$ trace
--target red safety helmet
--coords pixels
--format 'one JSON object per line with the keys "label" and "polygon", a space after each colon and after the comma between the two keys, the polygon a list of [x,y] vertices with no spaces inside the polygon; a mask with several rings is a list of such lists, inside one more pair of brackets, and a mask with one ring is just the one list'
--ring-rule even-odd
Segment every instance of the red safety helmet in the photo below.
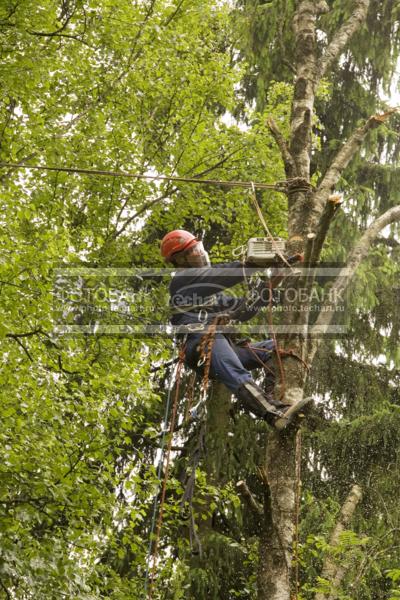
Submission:
{"label": "red safety helmet", "polygon": [[173,254],[186,250],[198,243],[198,241],[194,235],[187,231],[183,230],[173,230],[164,236],[161,243],[161,254],[164,259],[170,260]]}

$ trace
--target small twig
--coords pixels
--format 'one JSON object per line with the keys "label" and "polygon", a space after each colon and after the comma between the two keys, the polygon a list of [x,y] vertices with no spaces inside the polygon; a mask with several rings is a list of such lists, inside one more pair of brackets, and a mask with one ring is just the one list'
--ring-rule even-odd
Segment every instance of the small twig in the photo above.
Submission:
{"label": "small twig", "polygon": [[269,481],[267,471],[265,467],[263,467],[257,466],[257,471],[264,485],[268,490],[269,488]]}
{"label": "small twig", "polygon": [[31,362],[34,362],[34,360],[32,357],[32,356],[26,347],[19,338],[21,336],[17,336],[13,334],[6,334],[6,337],[8,337],[15,340],[17,343],[23,350]]}
{"label": "small twig", "polygon": [[252,510],[252,511],[261,516],[263,513],[263,509],[261,505],[257,501],[254,497],[244,480],[240,480],[242,481],[237,482],[236,486],[245,500]]}

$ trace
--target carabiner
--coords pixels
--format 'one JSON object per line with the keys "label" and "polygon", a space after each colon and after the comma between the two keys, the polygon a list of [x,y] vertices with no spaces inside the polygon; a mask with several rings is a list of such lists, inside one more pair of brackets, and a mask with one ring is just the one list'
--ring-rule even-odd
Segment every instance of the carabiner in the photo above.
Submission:
{"label": "carabiner", "polygon": [[201,323],[206,323],[208,318],[208,312],[203,308],[199,311],[198,316],[198,321]]}

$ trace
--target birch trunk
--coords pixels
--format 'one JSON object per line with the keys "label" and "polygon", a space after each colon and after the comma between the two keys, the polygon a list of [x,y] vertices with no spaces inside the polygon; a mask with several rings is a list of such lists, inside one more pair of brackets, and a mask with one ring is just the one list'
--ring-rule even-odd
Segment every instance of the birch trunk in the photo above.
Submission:
{"label": "birch trunk", "polygon": [[[267,448],[266,463],[269,485],[269,497],[266,506],[265,522],[260,541],[258,589],[258,600],[290,600],[292,551],[294,527],[295,495],[295,437],[293,433],[286,434],[271,434]],[[319,11],[327,9],[325,4],[304,0],[299,3],[294,19],[294,28],[296,44],[296,76],[291,121],[291,133],[289,150],[294,167],[294,175],[310,181],[311,126],[315,95],[316,75],[316,21]],[[289,253],[304,252],[304,239],[307,232],[308,195],[304,192],[294,190],[289,196],[288,232],[289,236]],[[301,398],[303,385],[303,373],[294,360],[291,364],[285,361],[286,401],[294,402]],[[300,339],[292,338],[289,344],[302,354]],[[297,317],[286,313],[287,317],[286,325],[295,324]]]}
{"label": "birch trunk", "polygon": [[[348,21],[339,29],[322,60],[318,60],[316,32],[318,16],[330,9],[324,0],[299,0],[293,22],[295,37],[295,65],[296,75],[293,98],[289,145],[285,144],[274,122],[269,122],[270,129],[281,151],[287,176],[297,177],[310,182],[311,131],[316,89],[319,79],[345,46],[348,40],[365,19],[369,4],[369,0],[358,0],[355,4],[355,11]],[[295,431],[282,434],[271,434],[267,448],[265,467],[267,472],[269,489],[266,495],[264,524],[260,534],[258,588],[258,600],[291,600],[291,567],[293,551],[296,482],[295,477]],[[304,184],[301,190],[293,187],[289,194],[288,211],[288,253],[305,252],[307,236],[314,231],[316,222],[321,213],[330,193],[329,186],[321,192],[304,191]],[[297,402],[302,398],[305,381],[304,367],[299,360],[290,359],[285,362],[285,402]],[[289,334],[284,344],[306,360],[308,352],[305,338],[297,333]],[[307,328],[307,311],[284,312],[287,326],[296,325],[296,331]],[[334,165],[341,172],[348,165],[347,155],[358,150],[359,146],[352,139],[343,154],[344,159]],[[370,121],[364,130],[369,130]],[[289,280],[288,285],[295,284]]]}

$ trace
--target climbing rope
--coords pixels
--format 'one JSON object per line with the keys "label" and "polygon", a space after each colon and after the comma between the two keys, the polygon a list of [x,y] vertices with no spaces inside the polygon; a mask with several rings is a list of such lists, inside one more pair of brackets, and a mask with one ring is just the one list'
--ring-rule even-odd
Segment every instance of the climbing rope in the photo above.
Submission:
{"label": "climbing rope", "polygon": [[252,181],[251,184],[251,192],[250,197],[261,223],[265,230],[268,235],[271,239],[273,243],[275,241],[269,229],[265,219],[258,202],[256,195],[256,189],[255,185]]}
{"label": "climbing rope", "polygon": [[209,384],[209,375],[211,364],[211,359],[212,351],[214,343],[218,325],[222,324],[226,324],[226,319],[218,315],[210,324],[206,332],[202,337],[199,346],[200,364],[204,364],[204,372],[202,381],[202,385],[203,393],[206,392]]}
{"label": "climbing rope", "polygon": [[[158,548],[163,518],[166,490],[169,474],[169,468],[173,437],[175,427],[179,397],[181,378],[181,373],[184,361],[185,353],[185,348],[183,344],[179,351],[179,355],[175,379],[175,394],[172,409],[172,413],[168,435],[169,437],[167,450],[165,456],[163,455],[164,445],[164,438],[161,446],[162,454],[160,462],[158,477],[162,476],[161,475],[162,466],[165,464],[158,518],[155,536],[153,555],[153,562],[149,587],[149,567],[152,542],[150,538],[148,564],[145,581],[145,591],[147,599],[151,600],[153,592],[157,566]],[[151,538],[154,530],[154,526],[157,508],[157,495],[156,497],[153,514],[153,522],[150,537]],[[166,417],[165,423],[167,423],[170,400],[170,393],[167,400]],[[171,384],[170,390],[173,388]]]}
{"label": "climbing rope", "polygon": [[189,516],[189,532],[190,546],[193,553],[194,544],[196,545],[199,556],[202,557],[202,546],[201,541],[197,533],[194,520],[193,499],[195,489],[196,475],[197,468],[202,457],[205,453],[206,420],[203,418],[200,423],[197,438],[197,442],[191,454],[190,465],[190,473],[187,477],[184,490],[181,501],[181,505],[182,515],[187,514],[187,506],[188,504]]}
{"label": "climbing rope", "polygon": [[[170,382],[168,387],[168,391],[164,416],[162,426],[162,438],[160,446],[161,450],[161,455],[157,471],[157,481],[161,479],[162,468],[164,460],[164,454],[165,442],[167,431],[168,422],[171,400],[172,391],[175,378],[175,371],[172,369]],[[149,578],[149,569],[151,557],[152,545],[152,538],[156,522],[157,502],[158,490],[154,500],[152,519],[149,538],[149,545],[147,557],[147,565],[145,577],[144,590],[147,598],[147,593]],[[175,362],[176,358],[172,360]]]}
{"label": "climbing rope", "polygon": [[260,221],[264,229],[271,241],[273,249],[275,249],[276,253],[287,266],[291,269],[293,268],[291,266],[282,253],[274,237],[269,229],[260,207],[256,195],[256,191],[255,186],[253,182],[251,182],[251,192],[250,197],[251,199]]}
{"label": "climbing rope", "polygon": [[249,344],[251,343],[246,343],[245,346],[253,355],[262,368],[264,369],[267,374],[271,374],[274,375],[274,371],[258,356],[257,352],[260,352],[265,353],[265,348],[254,347]]}
{"label": "climbing rope", "polygon": [[[157,509],[157,495],[155,500],[151,530],[145,584],[145,592],[147,600],[151,600],[154,588],[154,583],[156,578],[158,551],[159,542],[163,519],[166,491],[169,475],[169,470],[173,436],[175,428],[181,381],[181,374],[185,357],[185,344],[181,344],[175,378],[175,392],[170,423],[168,446],[164,457],[164,446],[165,440],[164,435],[161,446],[162,455],[159,466],[158,479],[161,475],[162,467],[165,463],[158,517],[155,535],[154,548],[152,552],[152,538],[155,525]],[[200,359],[204,365],[204,373],[202,383],[202,404],[205,403],[209,382],[209,374],[211,363],[211,354],[218,325],[226,322],[226,317],[218,316],[210,325],[206,333],[202,338],[199,351]],[[193,494],[195,479],[196,464],[192,470],[190,481],[190,491],[186,490],[182,502],[187,501]],[[205,432],[204,423],[201,427],[198,446],[196,452],[198,462],[204,443]],[[188,387],[189,399],[189,405],[186,409],[186,415],[190,414],[191,403],[193,399],[194,387],[193,377]],[[201,545],[196,535],[191,506],[190,508],[191,529],[194,533],[196,543],[201,553]],[[166,427],[169,411],[172,386],[172,380],[170,385],[164,422]],[[149,577],[150,558],[152,554],[152,563],[151,576]]]}
{"label": "climbing rope", "polygon": [[196,378],[197,376],[195,371],[190,375],[190,379],[185,391],[185,395],[187,399],[185,410],[184,421],[185,425],[189,422],[190,414],[194,401],[195,385]]}

